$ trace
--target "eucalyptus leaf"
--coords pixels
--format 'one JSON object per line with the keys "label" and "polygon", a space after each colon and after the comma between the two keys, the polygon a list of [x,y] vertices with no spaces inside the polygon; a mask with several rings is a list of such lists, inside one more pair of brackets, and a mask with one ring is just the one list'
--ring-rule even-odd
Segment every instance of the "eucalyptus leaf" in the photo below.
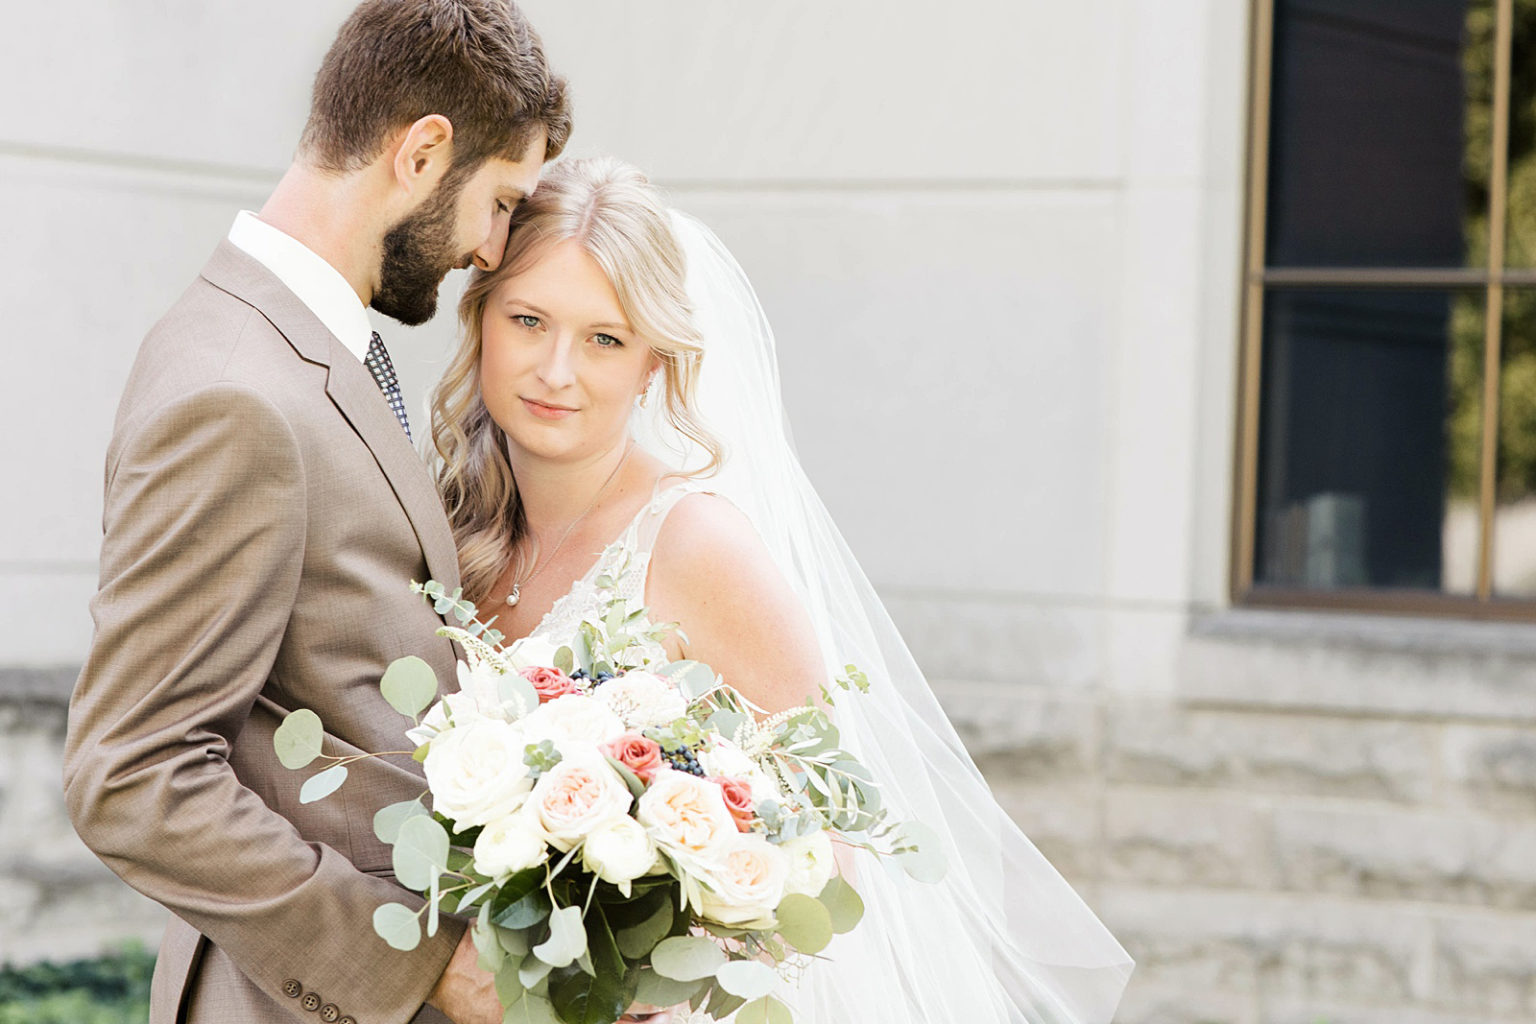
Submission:
{"label": "eucalyptus leaf", "polygon": [[426,933],[429,937],[433,937],[437,934],[440,917],[440,900],[441,896],[440,881],[440,875],[434,875],[431,881],[430,888],[427,894],[427,916]]}
{"label": "eucalyptus leaf", "polygon": [[645,793],[645,785],[634,773],[630,768],[617,759],[605,755],[605,760],[609,765],[623,780],[635,799],[639,799]]}
{"label": "eucalyptus leaf", "polygon": [[526,988],[530,989],[546,978],[552,969],[550,964],[540,959],[537,955],[531,952],[521,963],[518,975],[520,983]]}
{"label": "eucalyptus leaf", "polygon": [[747,1003],[737,1013],[734,1024],[793,1024],[793,1018],[788,1008],[781,1002],[771,996],[766,996]]}
{"label": "eucalyptus leaf", "polygon": [[569,1024],[609,1024],[624,1012],[635,999],[638,983],[638,972],[628,967],[620,953],[603,911],[602,903],[593,905],[584,923],[587,931],[587,961],[579,972],[568,969],[552,971],[549,982],[549,997],[561,1019]]}
{"label": "eucalyptus leaf", "polygon": [[726,964],[717,971],[715,976],[719,986],[732,994],[745,1000],[758,999],[771,993],[778,982],[778,974],[767,965],[755,960],[737,960]]}
{"label": "eucalyptus leaf", "polygon": [[739,728],[746,720],[746,715],[737,711],[720,710],[712,714],[708,720],[708,726],[728,738],[734,739]]}
{"label": "eucalyptus leaf", "polygon": [[553,659],[555,668],[568,675],[574,670],[574,654],[570,646],[563,646],[556,651]]}
{"label": "eucalyptus leaf", "polygon": [[408,818],[419,816],[430,816],[430,813],[418,798],[389,805],[376,812],[373,821],[373,831],[381,842],[392,845],[396,842],[401,827]]}
{"label": "eucalyptus leaf", "polygon": [[276,754],[284,767],[293,770],[305,767],[321,754],[324,731],[320,718],[313,710],[299,709],[287,715],[274,733],[273,741]]}
{"label": "eucalyptus leaf", "polygon": [[665,1007],[678,1005],[691,999],[701,989],[701,983],[697,981],[682,982],[667,978],[651,969],[640,971],[636,996],[636,1001],[652,1005]]}
{"label": "eucalyptus leaf", "polygon": [[713,669],[701,662],[686,659],[670,663],[661,669],[659,673],[671,679],[677,686],[680,693],[689,701],[696,700],[714,688],[718,679]]}
{"label": "eucalyptus leaf", "polygon": [[623,956],[631,960],[639,960],[649,955],[656,946],[670,934],[674,919],[674,912],[669,902],[663,901],[651,916],[637,925],[620,930],[616,937],[618,947]]}
{"label": "eucalyptus leaf", "polygon": [[910,848],[897,855],[898,861],[909,876],[918,881],[928,883],[937,883],[945,877],[948,866],[941,839],[935,831],[919,822],[908,821],[898,829],[901,845]]}
{"label": "eucalyptus leaf", "polygon": [[347,766],[338,764],[317,773],[303,784],[300,791],[300,804],[313,803],[335,792],[346,780],[348,773]]}
{"label": "eucalyptus leaf", "polygon": [[746,1001],[742,997],[732,994],[720,984],[717,979],[706,1008],[706,1015],[715,1020],[722,1019],[741,1007]]}
{"label": "eucalyptus leaf", "polygon": [[403,886],[419,891],[426,891],[447,867],[449,847],[449,834],[435,819],[425,816],[409,817],[402,825],[393,848],[393,866],[396,877]]}
{"label": "eucalyptus leaf", "polygon": [[395,660],[388,666],[380,682],[381,693],[392,708],[404,716],[413,720],[430,705],[437,695],[438,681],[430,665],[419,657],[412,655]]}
{"label": "eucalyptus leaf", "polygon": [[498,999],[503,1007],[508,1007],[522,998],[527,989],[520,979],[520,969],[523,962],[522,957],[511,955],[503,959],[495,971],[494,984]]}
{"label": "eucalyptus leaf", "polygon": [[470,932],[478,954],[477,963],[481,970],[495,974],[506,960],[507,954],[497,940],[493,926],[483,925],[478,921],[471,924]]}
{"label": "eucalyptus leaf", "polygon": [[504,1010],[503,1024],[562,1024],[551,1002],[547,999],[530,991]]}
{"label": "eucalyptus leaf", "polygon": [[505,703],[514,703],[520,706],[523,714],[528,714],[538,707],[539,701],[537,690],[528,680],[515,673],[501,675],[497,680],[498,698]]}
{"label": "eucalyptus leaf", "polygon": [[698,936],[678,936],[666,939],[657,945],[651,954],[651,965],[657,973],[677,981],[696,981],[711,977],[727,961],[726,954],[714,942]]}
{"label": "eucalyptus leaf", "polygon": [[581,908],[573,906],[553,910],[548,918],[551,932],[549,939],[533,948],[532,952],[537,958],[553,967],[565,967],[582,955],[587,950],[587,936],[583,926]]}
{"label": "eucalyptus leaf", "polygon": [[834,935],[830,914],[826,906],[816,899],[802,894],[791,894],[784,897],[775,913],[778,920],[776,931],[790,944],[803,953],[812,954],[822,951],[828,944]]}
{"label": "eucalyptus leaf", "polygon": [[421,937],[420,923],[417,913],[400,903],[387,903],[377,908],[373,915],[373,926],[376,933],[389,945],[396,950],[405,951],[413,950],[419,945]]}
{"label": "eucalyptus leaf", "polygon": [[494,887],[496,882],[492,881],[477,886],[459,895],[456,911],[461,913],[465,911]]}
{"label": "eucalyptus leaf", "polygon": [[863,917],[864,907],[862,899],[854,887],[840,876],[833,876],[818,896],[818,900],[827,908],[834,934],[844,934],[851,931]]}
{"label": "eucalyptus leaf", "polygon": [[[526,956],[532,948],[527,936],[522,930],[493,926],[497,941],[508,954],[518,957]],[[484,905],[481,910],[488,911],[490,905]]]}

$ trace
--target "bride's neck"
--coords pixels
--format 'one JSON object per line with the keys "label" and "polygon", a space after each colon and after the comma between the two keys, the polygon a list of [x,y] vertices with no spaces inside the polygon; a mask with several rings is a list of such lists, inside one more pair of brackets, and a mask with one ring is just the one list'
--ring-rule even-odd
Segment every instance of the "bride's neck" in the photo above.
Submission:
{"label": "bride's neck", "polygon": [[543,538],[551,533],[563,530],[599,502],[599,494],[605,501],[624,491],[626,482],[641,464],[640,453],[628,451],[631,441],[627,438],[616,447],[587,459],[575,462],[552,462],[531,458],[513,451],[509,456],[529,528],[535,537]]}

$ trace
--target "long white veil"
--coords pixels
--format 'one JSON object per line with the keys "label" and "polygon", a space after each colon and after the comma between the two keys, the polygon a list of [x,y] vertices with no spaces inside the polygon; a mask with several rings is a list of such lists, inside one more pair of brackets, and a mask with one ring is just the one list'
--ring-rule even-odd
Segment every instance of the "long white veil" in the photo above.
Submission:
{"label": "long white veil", "polygon": [[[939,884],[915,883],[898,866],[860,854],[854,882],[866,902],[866,918],[852,933],[838,937],[785,996],[800,1024],[889,1024],[894,1021],[963,1024],[1108,1024],[1132,969],[1132,961],[1096,917],[1000,808],[949,722],[887,613],[797,461],[784,413],[772,330],[744,273],[717,237],[696,219],[674,212],[671,222],[687,258],[689,296],[706,347],[698,394],[701,418],[726,447],[725,467],[707,486],[732,500],[753,522],[815,622],[830,679],[851,662],[866,673],[872,684],[867,694],[840,694],[835,714],[845,745],[872,771],[895,818],[919,821],[941,836],[949,872]],[[646,448],[673,466],[698,465],[701,454],[653,408],[636,410],[635,434]]]}

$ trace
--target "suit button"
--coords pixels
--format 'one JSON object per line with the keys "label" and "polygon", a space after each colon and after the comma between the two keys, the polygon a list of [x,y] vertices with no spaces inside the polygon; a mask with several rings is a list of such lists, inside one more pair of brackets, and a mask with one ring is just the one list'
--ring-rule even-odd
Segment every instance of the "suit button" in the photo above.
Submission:
{"label": "suit button", "polygon": [[337,1024],[341,1015],[338,1007],[334,1004],[325,1004],[320,1010],[320,1018],[328,1024]]}
{"label": "suit button", "polygon": [[319,1009],[321,1005],[321,998],[314,992],[305,993],[300,1005],[307,1011],[313,1012]]}
{"label": "suit button", "polygon": [[293,978],[283,981],[282,990],[289,998],[297,998],[302,994],[303,990],[301,983]]}
{"label": "suit button", "polygon": [[348,1015],[340,1018],[337,1024],[357,1024],[356,1019]]}

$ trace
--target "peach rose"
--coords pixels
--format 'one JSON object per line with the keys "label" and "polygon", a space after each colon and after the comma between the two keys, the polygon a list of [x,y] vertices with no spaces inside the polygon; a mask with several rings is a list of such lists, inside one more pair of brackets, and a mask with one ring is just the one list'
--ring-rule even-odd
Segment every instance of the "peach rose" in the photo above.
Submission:
{"label": "peach rose", "polygon": [[712,776],[705,779],[719,786],[726,805],[734,820],[739,831],[750,833],[755,816],[755,806],[750,785],[743,780],[722,776]]}
{"label": "peach rose", "polygon": [[625,765],[644,783],[650,784],[656,773],[664,766],[661,748],[655,741],[637,732],[630,732],[601,745],[600,751]]}
{"label": "peach rose", "polygon": [[704,916],[725,926],[750,929],[768,927],[773,924],[775,910],[783,897],[790,870],[789,858],[760,835],[736,836],[725,849],[723,859],[705,876],[709,886],[702,894],[702,909]]}
{"label": "peach rose", "polygon": [[648,829],[659,845],[693,856],[708,856],[721,849],[726,841],[739,835],[734,820],[724,801],[720,787],[688,773],[666,768],[658,773],[639,801],[636,817]]}
{"label": "peach rose", "polygon": [[541,775],[528,798],[538,822],[546,831],[549,844],[562,851],[568,851],[580,843],[589,834],[614,818],[627,815],[632,802],[632,795],[624,782],[606,761],[593,757],[589,760],[566,758]]}
{"label": "peach rose", "polygon": [[541,703],[546,703],[566,694],[581,693],[579,685],[557,669],[541,666],[536,666],[522,669],[519,674],[533,686]]}

